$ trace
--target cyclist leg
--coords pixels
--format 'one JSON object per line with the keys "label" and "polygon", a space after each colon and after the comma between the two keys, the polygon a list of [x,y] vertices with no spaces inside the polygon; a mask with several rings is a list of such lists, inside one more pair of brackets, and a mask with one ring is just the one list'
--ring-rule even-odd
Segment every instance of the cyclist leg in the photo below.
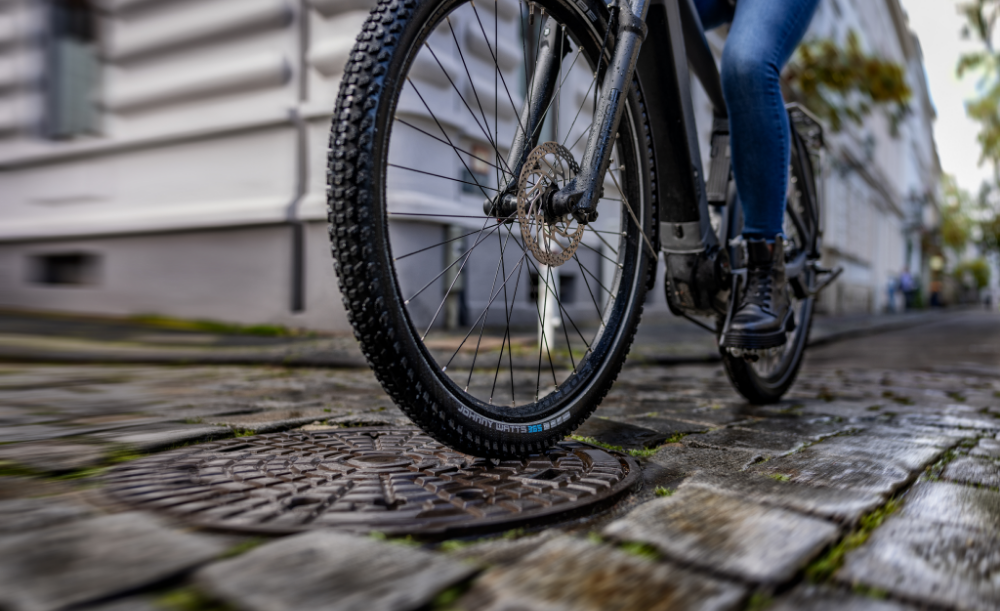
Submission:
{"label": "cyclist leg", "polygon": [[785,274],[783,247],[781,237],[790,158],[790,128],[780,88],[780,72],[807,30],[819,0],[738,0],[721,64],[723,89],[730,115],[733,168],[737,189],[744,211],[744,236],[747,241],[747,283],[723,346],[760,350],[785,344],[785,333],[793,324]]}

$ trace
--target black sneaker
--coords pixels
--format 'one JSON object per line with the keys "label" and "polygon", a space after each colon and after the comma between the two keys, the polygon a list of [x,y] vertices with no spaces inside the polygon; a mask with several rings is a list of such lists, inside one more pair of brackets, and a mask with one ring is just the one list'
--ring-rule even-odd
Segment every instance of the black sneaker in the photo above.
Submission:
{"label": "black sneaker", "polygon": [[749,350],[763,350],[783,346],[787,340],[786,332],[794,330],[795,324],[789,296],[786,276],[783,239],[779,237],[775,241],[757,240],[747,240],[747,282],[726,334],[722,342],[722,347]]}

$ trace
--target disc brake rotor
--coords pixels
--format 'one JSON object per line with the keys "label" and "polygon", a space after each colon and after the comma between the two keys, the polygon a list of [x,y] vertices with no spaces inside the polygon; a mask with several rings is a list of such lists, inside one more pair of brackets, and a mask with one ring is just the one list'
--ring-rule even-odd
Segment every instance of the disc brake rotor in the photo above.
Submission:
{"label": "disc brake rotor", "polygon": [[517,214],[522,236],[526,246],[539,263],[549,266],[559,266],[571,260],[579,245],[586,227],[569,214],[558,218],[547,218],[543,203],[550,193],[563,187],[579,173],[579,167],[568,149],[555,142],[547,142],[537,146],[529,155],[520,175],[518,185]]}

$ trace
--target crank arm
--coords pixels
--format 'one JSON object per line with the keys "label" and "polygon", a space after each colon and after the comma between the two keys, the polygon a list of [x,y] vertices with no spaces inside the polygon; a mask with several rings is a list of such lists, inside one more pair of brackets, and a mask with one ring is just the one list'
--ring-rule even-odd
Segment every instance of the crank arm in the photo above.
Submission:
{"label": "crank arm", "polygon": [[595,115],[599,119],[592,128],[588,139],[586,151],[580,164],[581,172],[552,198],[552,211],[554,216],[573,214],[579,222],[588,222],[595,212],[610,162],[612,149],[625,106],[624,100],[630,90],[640,49],[647,31],[645,21],[651,0],[617,0],[619,11],[617,35],[612,58],[601,85],[602,96]]}
{"label": "crank arm", "polygon": [[826,269],[816,266],[815,269],[817,275],[830,275],[822,283],[815,287],[810,292],[810,296],[815,297],[823,290],[832,284],[843,273],[844,269],[841,265],[833,269]]}

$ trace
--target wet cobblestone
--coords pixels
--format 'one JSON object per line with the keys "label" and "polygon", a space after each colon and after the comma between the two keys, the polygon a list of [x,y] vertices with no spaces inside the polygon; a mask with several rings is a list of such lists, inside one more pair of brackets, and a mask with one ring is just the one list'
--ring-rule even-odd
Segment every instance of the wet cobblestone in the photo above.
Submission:
{"label": "wet cobblestone", "polygon": [[[324,533],[254,541],[162,521],[144,512],[125,512],[104,494],[101,478],[107,469],[147,454],[218,438],[301,429],[317,431],[362,425],[408,426],[367,370],[216,366],[0,365],[0,500],[0,536],[0,608],[17,610],[89,609],[95,611],[175,609],[178,591],[236,609],[636,609],[776,609],[882,611],[1000,609],[1000,481],[1000,363],[955,361],[917,368],[865,356],[863,339],[819,350],[785,400],[773,406],[750,406],[733,391],[718,365],[626,366],[604,405],[578,434],[611,445],[640,451],[642,486],[604,514],[489,537],[405,546],[399,541]],[[938,337],[959,344],[966,336],[949,329],[913,340],[914,347]],[[1000,324],[966,331],[981,343],[1000,336]]]}

